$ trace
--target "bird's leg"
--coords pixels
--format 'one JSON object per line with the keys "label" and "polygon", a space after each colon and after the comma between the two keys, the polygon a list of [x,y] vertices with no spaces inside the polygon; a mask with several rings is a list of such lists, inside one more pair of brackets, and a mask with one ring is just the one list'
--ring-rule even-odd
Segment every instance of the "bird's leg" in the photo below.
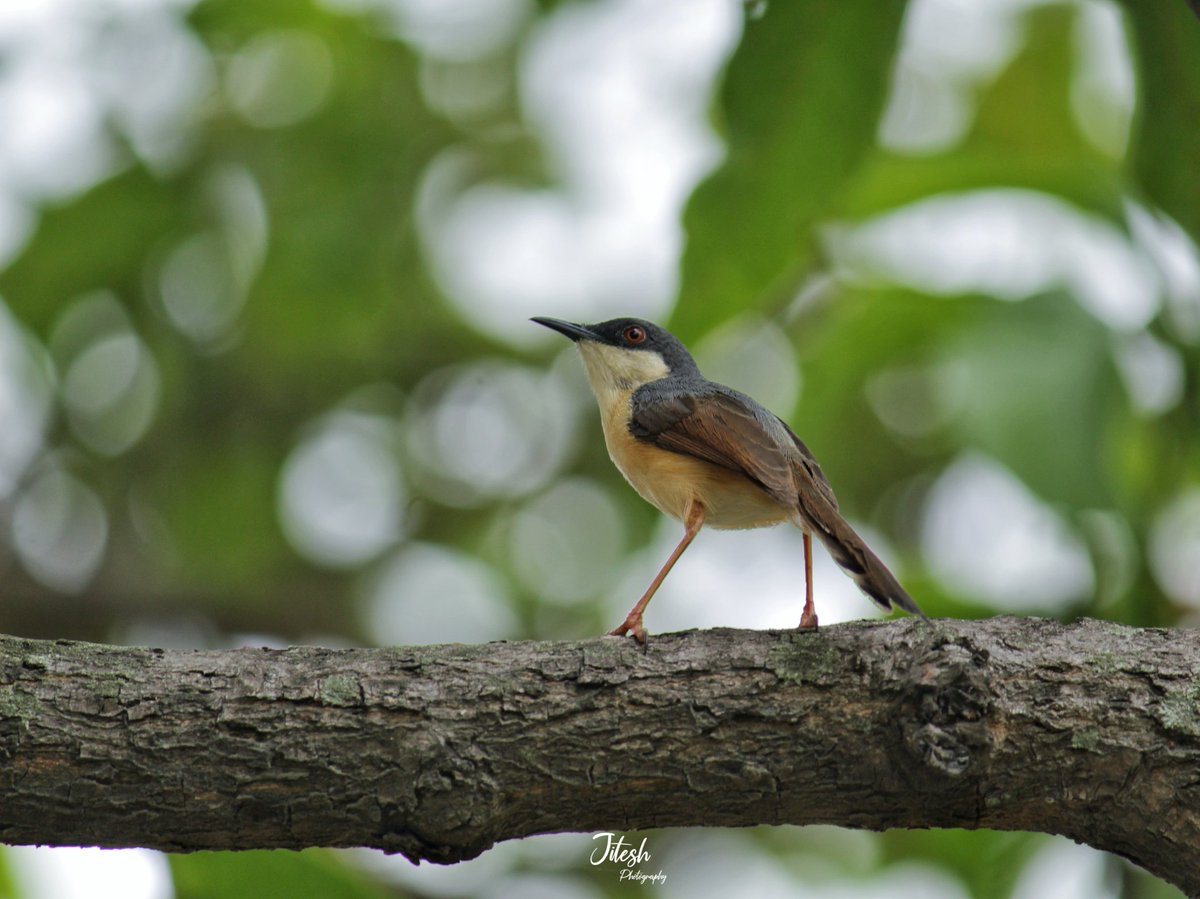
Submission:
{"label": "bird's leg", "polygon": [[804,606],[799,626],[802,629],[817,629],[818,621],[813,602],[812,545],[811,534],[805,531],[803,535],[805,582],[806,589]]}
{"label": "bird's leg", "polygon": [[630,611],[620,626],[608,633],[613,636],[631,635],[644,644],[646,636],[642,621],[644,611],[649,602],[669,572],[700,530],[704,521],[704,507],[694,499],[689,506],[685,522],[685,535],[662,567],[645,592]]}

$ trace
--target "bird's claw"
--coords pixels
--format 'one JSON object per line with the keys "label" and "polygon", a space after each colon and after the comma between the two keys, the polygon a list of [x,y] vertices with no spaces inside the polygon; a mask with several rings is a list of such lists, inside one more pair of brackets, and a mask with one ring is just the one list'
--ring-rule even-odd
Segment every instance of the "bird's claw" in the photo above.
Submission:
{"label": "bird's claw", "polygon": [[641,644],[645,644],[646,640],[646,633],[642,623],[641,616],[635,618],[631,616],[626,618],[620,626],[607,633],[611,636],[623,636],[627,635],[631,636]]}
{"label": "bird's claw", "polygon": [[799,628],[803,630],[814,630],[818,629],[818,619],[815,611],[805,609],[802,615]]}

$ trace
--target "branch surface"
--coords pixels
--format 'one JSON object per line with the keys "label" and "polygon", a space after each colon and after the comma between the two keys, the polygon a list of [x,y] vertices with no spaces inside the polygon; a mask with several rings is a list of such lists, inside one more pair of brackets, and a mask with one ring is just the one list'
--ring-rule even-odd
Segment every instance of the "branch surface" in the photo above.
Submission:
{"label": "branch surface", "polygon": [[836,625],[813,632],[704,631],[654,636],[644,648],[627,639],[360,649],[170,651],[0,637],[0,843],[144,847],[169,850],[371,846],[442,864],[474,857],[499,841],[545,832],[627,830],[673,826],[831,823],[854,828],[957,827],[1055,832],[1126,857],[1195,896],[1200,887],[1200,632],[1134,628],[1089,620],[1069,625],[1035,619],[1000,618],[984,621],[894,621]]}

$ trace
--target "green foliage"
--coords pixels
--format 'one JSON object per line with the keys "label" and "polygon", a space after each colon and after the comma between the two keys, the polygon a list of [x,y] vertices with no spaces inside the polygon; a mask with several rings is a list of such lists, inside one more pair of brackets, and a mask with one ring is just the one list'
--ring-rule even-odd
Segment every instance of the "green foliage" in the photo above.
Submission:
{"label": "green foliage", "polygon": [[1140,122],[1135,134],[1132,153],[1133,176],[1137,184],[1153,202],[1171,215],[1198,240],[1200,235],[1200,168],[1196,163],[1196,130],[1200,122],[1200,67],[1194,63],[1200,56],[1200,34],[1195,15],[1182,3],[1161,3],[1154,0],[1124,0],[1124,6],[1136,37],[1136,53],[1140,80]]}
{"label": "green foliage", "polygon": [[1005,187],[1045,191],[1119,222],[1123,216],[1120,173],[1113,161],[1087,141],[1081,133],[1071,106],[1072,59],[1069,53],[1079,21],[1077,6],[1050,5],[1033,8],[1023,23],[1025,39],[1018,53],[994,80],[979,86],[972,122],[961,143],[934,155],[875,154],[866,161],[858,183],[845,204],[846,213],[857,218],[883,211],[939,193]]}
{"label": "green foliage", "polygon": [[286,896],[292,899],[382,899],[396,894],[374,883],[360,870],[333,853],[319,850],[307,850],[303,852],[265,851],[234,853],[200,853],[170,856],[170,860],[177,899],[260,899],[267,896]]}
{"label": "green foliage", "polygon": [[18,894],[8,872],[3,851],[0,851],[0,899],[18,899]]}
{"label": "green foliage", "polygon": [[873,144],[905,4],[891,0],[868,4],[849,4],[818,0],[814,2],[773,4],[764,18],[746,23],[742,44],[726,72],[719,105],[721,129],[727,145],[726,163],[693,194],[684,221],[688,239],[680,301],[672,322],[685,339],[712,329],[734,309],[777,306],[791,294],[814,265],[813,227],[835,209],[848,180]]}
{"label": "green foliage", "polygon": [[1012,894],[1024,866],[1037,850],[1050,842],[1043,835],[942,829],[931,831],[910,831],[888,836],[887,855],[891,861],[920,858],[936,861],[955,873],[967,886],[973,899],[1005,899]]}
{"label": "green foliage", "polygon": [[[1121,390],[1109,351],[1108,333],[1066,296],[1058,295],[1027,300],[1019,316],[991,304],[982,320],[943,347],[949,361],[964,373],[964,388],[971,401],[963,407],[961,442],[977,447],[1010,465],[1014,472],[1040,496],[1053,503],[1080,509],[1111,504],[1111,462],[1096,446],[1106,446],[1109,423],[1122,406],[1115,401]],[[1027,400],[1035,395],[1043,400],[1034,404]]]}

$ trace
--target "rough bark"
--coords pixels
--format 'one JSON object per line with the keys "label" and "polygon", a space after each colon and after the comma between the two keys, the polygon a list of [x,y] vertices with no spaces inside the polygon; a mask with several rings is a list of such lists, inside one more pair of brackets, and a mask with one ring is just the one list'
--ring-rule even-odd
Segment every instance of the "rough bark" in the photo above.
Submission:
{"label": "rough bark", "polygon": [[627,639],[341,650],[170,651],[0,638],[0,842],[145,847],[173,850],[369,845],[444,864],[478,855],[497,841],[546,832],[644,829],[664,826],[833,823],[855,828],[976,827],[1057,833],[1120,854],[1196,896],[1200,888],[1200,634],[1192,631],[1140,630],[1092,620],[1072,624],[1012,618],[975,622],[906,620],[833,626],[814,632],[712,631],[653,636],[644,648]]}

